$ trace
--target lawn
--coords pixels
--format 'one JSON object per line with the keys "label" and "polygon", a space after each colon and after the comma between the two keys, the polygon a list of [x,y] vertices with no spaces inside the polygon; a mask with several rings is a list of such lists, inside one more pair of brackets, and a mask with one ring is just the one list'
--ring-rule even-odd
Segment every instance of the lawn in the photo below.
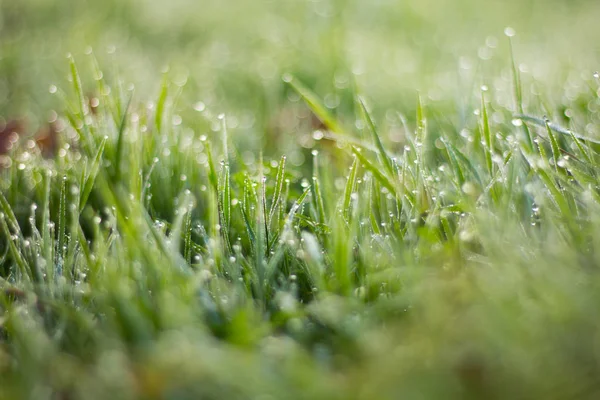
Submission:
{"label": "lawn", "polygon": [[278,1],[194,0],[0,0],[0,399],[594,399],[600,397],[600,171],[600,2],[581,0],[407,0],[282,0]]}

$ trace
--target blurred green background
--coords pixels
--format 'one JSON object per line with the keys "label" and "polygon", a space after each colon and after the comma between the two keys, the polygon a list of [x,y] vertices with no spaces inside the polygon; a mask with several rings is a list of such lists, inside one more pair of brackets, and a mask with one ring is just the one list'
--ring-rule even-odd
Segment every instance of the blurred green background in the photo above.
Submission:
{"label": "blurred green background", "polygon": [[[60,108],[61,100],[49,93],[49,85],[68,88],[66,53],[74,54],[83,73],[91,76],[91,63],[86,54],[92,48],[107,78],[118,76],[126,82],[135,84],[139,99],[156,99],[164,69],[170,67],[168,78],[181,87],[185,82],[179,109],[183,116],[191,115],[192,105],[201,100],[214,115],[226,111],[235,135],[240,132],[252,150],[265,147],[264,131],[273,130],[279,135],[291,129],[285,117],[286,104],[299,98],[286,90],[281,80],[282,73],[292,73],[315,90],[336,113],[352,117],[352,93],[355,88],[377,103],[376,113],[383,118],[390,111],[413,115],[417,91],[440,112],[449,111],[454,125],[464,125],[473,92],[483,84],[494,87],[495,100],[501,105],[510,104],[510,52],[503,31],[508,25],[515,30],[514,51],[526,84],[539,84],[550,103],[554,98],[558,104],[572,81],[591,78],[600,58],[599,28],[600,2],[581,0],[510,0],[496,1],[458,0],[362,1],[350,0],[264,1],[176,0],[164,1],[138,0],[71,1],[61,0],[2,0],[0,8],[0,116],[6,119],[25,116],[32,131],[45,119],[51,109]],[[494,81],[484,82],[482,77],[493,77]]]}

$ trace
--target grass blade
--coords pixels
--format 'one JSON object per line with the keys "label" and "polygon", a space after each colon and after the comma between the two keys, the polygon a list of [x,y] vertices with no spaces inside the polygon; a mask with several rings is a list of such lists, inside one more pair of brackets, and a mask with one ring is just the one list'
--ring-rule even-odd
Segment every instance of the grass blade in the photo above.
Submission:
{"label": "grass blade", "polygon": [[370,114],[362,97],[358,97],[358,101],[360,105],[365,119],[372,135],[373,140],[378,151],[379,160],[383,165],[389,175],[392,176],[394,175],[393,167],[389,158],[382,143],[372,118]]}
{"label": "grass blade", "polygon": [[286,76],[284,79],[302,98],[313,112],[329,130],[335,133],[342,134],[344,131],[341,126],[337,121],[327,110],[322,104],[316,95],[310,90],[295,78]]}
{"label": "grass blade", "polygon": [[272,221],[273,216],[277,209],[279,205],[283,188],[284,181],[285,169],[286,157],[282,156],[279,163],[277,172],[276,177],[275,188],[274,186],[275,191],[273,197],[269,214],[269,226]]}
{"label": "grass blade", "polygon": [[129,98],[122,116],[118,131],[116,152],[115,159],[115,180],[117,183],[120,182],[122,175],[122,163],[121,161],[123,156],[124,148],[124,134],[127,123],[128,114],[131,104],[133,97],[133,92]]}
{"label": "grass blade", "polygon": [[352,196],[354,192],[356,185],[357,174],[359,162],[358,157],[355,156],[350,171],[345,188],[343,198],[343,205],[342,209],[343,215],[346,221],[350,221],[352,200]]}
{"label": "grass blade", "polygon": [[84,208],[94,187],[95,181],[99,171],[102,162],[102,158],[107,138],[105,137],[101,142],[97,150],[91,165],[89,173],[84,183],[82,192],[81,194],[79,207],[80,213]]}
{"label": "grass blade", "polygon": [[353,154],[355,154],[357,158],[365,168],[371,172],[376,180],[391,193],[397,198],[397,191],[394,185],[389,178],[384,175],[379,169],[360,152],[361,151],[354,147],[352,149]]}

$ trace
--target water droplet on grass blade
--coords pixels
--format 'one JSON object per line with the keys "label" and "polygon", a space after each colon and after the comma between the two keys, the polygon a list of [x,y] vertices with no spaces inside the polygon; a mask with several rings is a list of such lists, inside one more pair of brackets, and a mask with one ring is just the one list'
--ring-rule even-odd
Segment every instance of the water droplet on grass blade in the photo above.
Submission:
{"label": "water droplet on grass blade", "polygon": [[516,35],[516,31],[511,27],[506,27],[504,30],[504,34],[508,37],[514,37]]}

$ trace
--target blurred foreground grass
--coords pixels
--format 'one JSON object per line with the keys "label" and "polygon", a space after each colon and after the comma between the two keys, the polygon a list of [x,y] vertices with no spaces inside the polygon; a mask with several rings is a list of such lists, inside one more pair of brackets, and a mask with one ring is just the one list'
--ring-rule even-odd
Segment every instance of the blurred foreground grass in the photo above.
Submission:
{"label": "blurred foreground grass", "polygon": [[600,325],[595,311],[600,300],[600,188],[598,184],[600,89],[595,67],[600,64],[597,21],[600,5],[591,1],[281,1],[277,2],[213,1],[1,1],[0,52],[0,236],[0,398],[64,399],[329,398],[597,398],[600,393]]}

